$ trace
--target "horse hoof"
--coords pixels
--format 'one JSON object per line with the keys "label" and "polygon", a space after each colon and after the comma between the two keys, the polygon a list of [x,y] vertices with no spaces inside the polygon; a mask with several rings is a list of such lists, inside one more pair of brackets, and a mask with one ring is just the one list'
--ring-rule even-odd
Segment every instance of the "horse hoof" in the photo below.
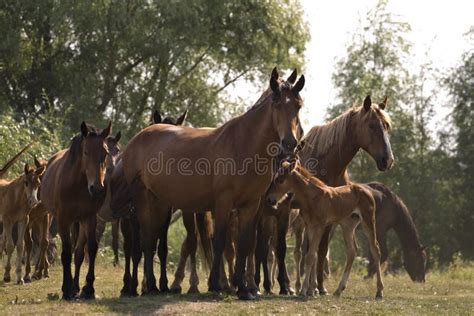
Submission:
{"label": "horse hoof", "polygon": [[187,293],[190,294],[199,294],[199,290],[198,290],[197,286],[191,286],[188,291]]}
{"label": "horse hoof", "polygon": [[280,290],[279,295],[288,295],[289,293],[288,289],[287,288],[283,288],[281,289]]}
{"label": "horse hoof", "polygon": [[181,294],[182,290],[182,288],[180,287],[171,287],[170,292],[172,294]]}
{"label": "horse hoof", "polygon": [[145,291],[142,290],[142,296],[152,296],[157,295],[161,292],[156,288],[154,289],[149,289]]}
{"label": "horse hoof", "polygon": [[4,276],[4,282],[7,283],[11,282],[11,277],[9,276]]}
{"label": "horse hoof", "polygon": [[260,293],[259,289],[248,289],[248,292],[255,297],[257,297],[261,296],[261,291]]}
{"label": "horse hoof", "polygon": [[382,300],[383,298],[383,292],[381,291],[377,291],[376,298],[375,296],[376,300]]}
{"label": "horse hoof", "polygon": [[80,299],[85,300],[95,300],[95,294],[94,292],[82,291],[79,297]]}
{"label": "horse hoof", "polygon": [[64,294],[63,292],[62,300],[66,301],[70,301],[75,297],[71,294]]}
{"label": "horse hoof", "polygon": [[256,300],[256,297],[253,295],[248,291],[244,291],[239,293],[238,294],[238,299],[240,300],[247,301]]}
{"label": "horse hoof", "polygon": [[19,279],[18,281],[17,279],[17,285],[23,285],[24,284],[24,280],[23,279]]}
{"label": "horse hoof", "polygon": [[333,293],[333,296],[337,298],[339,298],[341,296],[341,292],[337,291]]}
{"label": "horse hoof", "polygon": [[24,277],[23,281],[24,279],[24,283],[31,283],[32,281],[32,279],[28,276],[26,277]]}
{"label": "horse hoof", "polygon": [[319,291],[319,295],[323,296],[328,294],[328,290],[327,292],[326,288],[319,288],[318,291]]}

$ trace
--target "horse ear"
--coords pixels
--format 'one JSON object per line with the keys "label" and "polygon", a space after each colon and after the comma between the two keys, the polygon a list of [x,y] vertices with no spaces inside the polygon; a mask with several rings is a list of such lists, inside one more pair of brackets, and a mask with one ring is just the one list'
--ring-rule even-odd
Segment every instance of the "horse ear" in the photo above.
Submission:
{"label": "horse ear", "polygon": [[152,119],[154,124],[159,124],[163,121],[162,120],[161,116],[158,110],[155,110],[153,114]]}
{"label": "horse ear", "polygon": [[279,95],[280,93],[280,89],[278,79],[279,79],[279,75],[276,67],[275,67],[272,72],[270,80],[270,86],[274,94]]}
{"label": "horse ear", "polygon": [[101,137],[105,139],[106,138],[108,137],[111,131],[111,126],[112,124],[110,120],[108,124],[108,125],[101,133]]}
{"label": "horse ear", "polygon": [[287,78],[287,82],[292,83],[290,84],[294,84],[296,82],[297,76],[297,71],[295,68],[291,75]]}
{"label": "horse ear", "polygon": [[38,168],[35,171],[35,175],[39,176],[43,175],[43,174],[45,171],[45,166],[42,166]]}
{"label": "horse ear", "polygon": [[178,126],[183,125],[184,122],[187,116],[188,110],[187,110],[179,117],[178,118],[176,122],[177,127]]}
{"label": "horse ear", "polygon": [[30,166],[26,163],[24,167],[24,173],[27,174],[31,172]]}
{"label": "horse ear", "polygon": [[36,156],[34,156],[34,163],[36,167],[37,168],[43,167],[42,166],[42,165],[39,160],[38,160]]}
{"label": "horse ear", "polygon": [[386,108],[387,104],[388,97],[386,95],[382,103],[379,104],[380,109],[384,110]]}
{"label": "horse ear", "polygon": [[117,144],[121,138],[121,131],[119,131],[116,135],[114,139],[114,140]]}
{"label": "horse ear", "polygon": [[297,161],[298,160],[295,159],[291,160],[291,161],[289,165],[289,168],[288,168],[291,173],[294,169],[295,170],[297,162]]}
{"label": "horse ear", "polygon": [[292,90],[292,91],[295,95],[299,93],[303,88],[305,84],[305,78],[303,74],[293,87]]}
{"label": "horse ear", "polygon": [[81,133],[83,137],[87,137],[88,133],[89,135],[89,130],[86,123],[83,121],[81,124],[80,129],[81,127]]}
{"label": "horse ear", "polygon": [[370,95],[369,96],[368,94],[364,100],[363,106],[364,106],[365,111],[368,111],[371,107],[372,102],[371,99]]}

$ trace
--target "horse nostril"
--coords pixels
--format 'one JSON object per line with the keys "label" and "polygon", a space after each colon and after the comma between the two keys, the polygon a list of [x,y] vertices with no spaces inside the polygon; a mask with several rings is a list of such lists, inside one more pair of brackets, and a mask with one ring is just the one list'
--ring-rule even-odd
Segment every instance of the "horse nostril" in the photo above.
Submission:
{"label": "horse nostril", "polygon": [[291,150],[295,148],[297,144],[296,140],[291,139],[293,140],[284,139],[282,142],[282,146],[286,149]]}

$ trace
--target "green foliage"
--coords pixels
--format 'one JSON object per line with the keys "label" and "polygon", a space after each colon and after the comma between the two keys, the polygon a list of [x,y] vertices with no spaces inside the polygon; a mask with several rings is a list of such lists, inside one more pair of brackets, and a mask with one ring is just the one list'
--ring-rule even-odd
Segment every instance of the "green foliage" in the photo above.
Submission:
{"label": "green foliage", "polygon": [[33,142],[33,145],[20,159],[9,171],[9,179],[17,176],[23,172],[23,167],[25,163],[33,165],[33,155],[40,159],[47,159],[61,148],[64,142],[61,138],[62,126],[61,121],[47,114],[37,116],[37,118],[25,121],[19,121],[14,118],[11,112],[6,112],[0,115],[0,142],[3,146],[0,146],[0,164],[2,165],[28,144]]}
{"label": "green foliage", "polygon": [[305,44],[309,38],[308,27],[302,19],[302,11],[298,2],[276,1],[143,1],[91,1],[67,2],[26,0],[22,1],[6,0],[0,6],[0,24],[5,32],[0,43],[2,51],[0,59],[0,99],[25,118],[32,113],[53,110],[64,115],[66,125],[75,126],[84,119],[98,125],[105,119],[111,119],[131,137],[148,121],[153,108],[174,115],[190,108],[189,121],[196,126],[213,126],[220,122],[224,113],[242,105],[227,101],[224,89],[240,78],[254,83],[267,78],[270,69],[276,65],[283,69],[302,66]]}
{"label": "green foliage", "polygon": [[[409,71],[408,58],[410,54],[410,45],[406,38],[411,26],[403,21],[398,21],[387,9],[387,1],[381,0],[372,11],[368,12],[347,48],[347,55],[338,61],[333,78],[334,85],[338,88],[338,102],[328,110],[328,117],[337,116],[355,102],[360,104],[365,95],[372,93],[372,100],[377,103],[384,95],[388,96],[388,110],[393,122],[393,130],[391,134],[391,142],[396,161],[395,167],[391,170],[383,173],[378,172],[372,159],[364,152],[356,157],[349,168],[351,178],[359,182],[380,181],[396,192],[405,202],[412,212],[423,242],[430,247],[431,263],[444,265],[450,262],[454,253],[461,252],[472,259],[472,241],[473,209],[474,201],[464,200],[467,196],[472,197],[473,182],[471,163],[474,152],[473,147],[472,111],[474,67],[472,55],[465,54],[463,65],[454,70],[449,82],[455,105],[453,114],[455,123],[459,130],[457,138],[458,146],[458,160],[465,163],[455,162],[449,145],[451,140],[450,135],[442,135],[436,140],[436,133],[430,129],[434,114],[434,107],[438,100],[435,90],[428,89],[431,83],[440,81],[437,71],[429,62],[422,65],[417,72]],[[391,269],[399,269],[402,261],[398,241],[392,233],[387,241],[392,252],[390,256]],[[460,173],[460,166],[466,166]],[[461,197],[458,192],[465,192]]]}

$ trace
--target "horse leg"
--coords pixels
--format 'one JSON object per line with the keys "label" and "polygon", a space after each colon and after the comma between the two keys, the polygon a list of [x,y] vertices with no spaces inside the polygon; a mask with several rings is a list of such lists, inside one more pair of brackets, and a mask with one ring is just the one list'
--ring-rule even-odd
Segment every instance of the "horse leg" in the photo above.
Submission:
{"label": "horse leg", "polygon": [[235,238],[234,229],[237,224],[237,217],[234,212],[231,216],[227,234],[227,238],[224,251],[224,255],[227,263],[228,269],[228,279],[225,272],[224,266],[222,263],[221,276],[221,284],[226,291],[235,292],[235,289],[231,281],[229,285],[229,280],[233,279],[235,264],[235,255],[236,251],[235,246]]}
{"label": "horse leg", "polygon": [[295,220],[294,226],[295,242],[294,256],[296,272],[296,278],[295,287],[298,294],[301,289],[301,269],[302,249],[303,237],[304,229],[301,224],[299,220]]}
{"label": "horse leg", "polygon": [[172,210],[173,209],[169,208],[168,215],[163,224],[164,225],[158,229],[162,232],[159,237],[158,256],[160,261],[160,278],[159,283],[160,287],[160,291],[164,293],[169,292],[167,274],[167,257],[168,253],[167,238],[168,230],[170,223],[172,214]]}
{"label": "horse leg", "polygon": [[233,282],[237,289],[238,298],[242,300],[252,300],[256,298],[248,289],[245,281],[246,271],[246,263],[250,253],[254,254],[255,248],[255,244],[251,241],[255,241],[256,237],[256,232],[255,219],[260,201],[257,200],[238,210],[238,222],[239,232],[236,257],[235,273],[234,275]]}
{"label": "horse leg", "polygon": [[86,224],[87,230],[87,244],[89,260],[88,272],[86,276],[86,285],[82,288],[81,293],[81,298],[88,299],[95,299],[95,291],[94,287],[95,275],[95,262],[98,246],[96,235],[97,216],[94,215],[89,217]]}
{"label": "horse leg", "polygon": [[292,295],[296,292],[291,288],[285,261],[286,253],[287,250],[286,237],[288,231],[289,223],[289,212],[277,218],[277,240],[275,241],[276,247],[276,254],[278,262],[278,280],[280,287],[280,295]]}
{"label": "horse leg", "polygon": [[378,243],[376,237],[376,230],[373,212],[374,212],[373,208],[371,212],[367,211],[362,213],[362,227],[366,236],[369,241],[370,250],[375,262],[375,267],[377,279],[377,286],[376,299],[383,299],[383,291],[384,287],[382,279],[380,264],[380,251]]}
{"label": "horse leg", "polygon": [[257,223],[256,242],[256,246],[254,254],[255,258],[255,273],[254,278],[257,288],[259,288],[261,279],[260,276],[260,271],[263,264],[264,256],[263,254],[264,248],[265,239],[263,226],[264,224],[265,219],[263,217],[259,223]]}
{"label": "horse leg", "polygon": [[128,222],[131,232],[131,250],[133,267],[132,270],[132,275],[130,285],[130,296],[138,296],[138,290],[137,292],[138,282],[138,269],[142,256],[142,250],[140,236],[140,228],[137,216],[133,214]]}
{"label": "horse leg", "polygon": [[31,232],[32,226],[31,228],[28,224],[29,227],[26,228],[24,236],[25,251],[26,255],[25,268],[24,282],[26,283],[30,283],[31,281],[30,272],[31,274],[31,262],[32,242]]}
{"label": "horse leg", "polygon": [[123,280],[123,287],[120,292],[122,296],[130,296],[131,279],[130,266],[132,247],[132,238],[131,225],[128,219],[123,218],[119,220],[122,233],[123,237],[123,245],[125,262],[125,266]]}
{"label": "horse leg", "polygon": [[62,219],[58,217],[58,227],[59,233],[62,243],[61,261],[63,268],[63,282],[62,286],[63,298],[65,300],[69,300],[73,298],[72,285],[71,263],[72,255],[72,247],[71,240],[69,223],[62,221]]}
{"label": "horse leg", "polygon": [[221,292],[221,286],[220,282],[222,258],[224,250],[226,244],[227,234],[232,207],[230,200],[226,198],[221,196],[221,199],[216,202],[216,207],[214,211],[215,225],[215,231],[213,243],[214,256],[208,283],[210,292]]}
{"label": "horse leg", "polygon": [[273,244],[272,247],[269,251],[268,255],[267,262],[269,268],[270,274],[270,278],[271,288],[272,290],[275,284],[277,268],[276,255],[275,248]]}
{"label": "horse leg", "polygon": [[[343,234],[344,239],[346,248],[346,263],[344,271],[339,285],[334,294],[334,296],[339,297],[346,287],[356,253],[356,249],[354,236],[355,232],[354,231],[358,223],[348,223],[344,222],[340,225],[342,226]],[[353,218],[349,218],[350,221],[353,221]]]}
{"label": "horse leg", "polygon": [[190,255],[190,259],[191,269],[190,278],[189,283],[190,281],[190,287],[188,291],[188,294],[195,293],[199,293],[198,284],[199,286],[199,278],[197,273],[196,254],[196,248],[194,249],[191,248]]}
{"label": "horse leg", "polygon": [[[332,228],[332,224],[326,227],[321,239],[318,250],[317,257],[316,274],[317,272],[317,287],[320,295],[326,295],[327,291],[324,285],[324,263],[328,250],[329,240],[329,236]],[[311,269],[307,273],[311,274]]]}
{"label": "horse leg", "polygon": [[323,231],[321,227],[307,225],[306,230],[306,234],[308,245],[308,250],[305,257],[305,268],[306,272],[302,286],[299,295],[302,296],[314,296],[315,290],[310,282],[311,274],[313,267],[316,263],[316,255]]}
{"label": "horse leg", "polygon": [[[45,278],[49,278],[49,261],[48,257],[47,252],[49,245],[49,228],[51,224],[51,222],[52,216],[46,213],[43,217],[40,227],[40,258],[42,259],[41,263],[41,267],[43,271],[43,275]],[[40,268],[39,272],[41,275],[41,270]]]}
{"label": "horse leg", "polygon": [[17,255],[16,262],[16,266],[17,284],[23,284],[24,282],[22,275],[22,261],[23,257],[24,239],[25,232],[27,228],[28,224],[28,215],[26,218],[18,222],[18,236],[16,244]]}
{"label": "horse leg", "polygon": [[80,288],[79,283],[80,275],[80,271],[84,258],[85,247],[87,240],[85,228],[85,223],[80,223],[75,247],[74,258],[74,262],[75,268],[73,282],[73,295],[75,296],[79,294]]}
{"label": "horse leg", "polygon": [[118,253],[119,247],[119,220],[113,220],[112,223],[112,247],[114,255],[113,266],[115,267],[119,265],[119,257]]}
{"label": "horse leg", "polygon": [[[4,218],[3,221],[3,234],[6,246],[7,260],[7,262],[5,266],[4,281],[6,283],[11,281],[10,271],[11,269],[11,257],[14,250],[14,245],[12,233],[13,231],[13,224],[11,221]],[[3,248],[2,251],[3,253]]]}
{"label": "horse leg", "polygon": [[[185,276],[185,270],[187,259],[192,251],[191,249],[196,249],[197,240],[194,217],[195,219],[195,214],[190,212],[186,212],[182,214],[183,223],[187,232],[185,239],[182,244],[181,247],[180,257],[177,269],[175,273],[175,278],[171,286],[171,291],[174,293],[181,293],[182,290],[181,285],[183,280]],[[190,291],[192,286],[190,278]]]}

